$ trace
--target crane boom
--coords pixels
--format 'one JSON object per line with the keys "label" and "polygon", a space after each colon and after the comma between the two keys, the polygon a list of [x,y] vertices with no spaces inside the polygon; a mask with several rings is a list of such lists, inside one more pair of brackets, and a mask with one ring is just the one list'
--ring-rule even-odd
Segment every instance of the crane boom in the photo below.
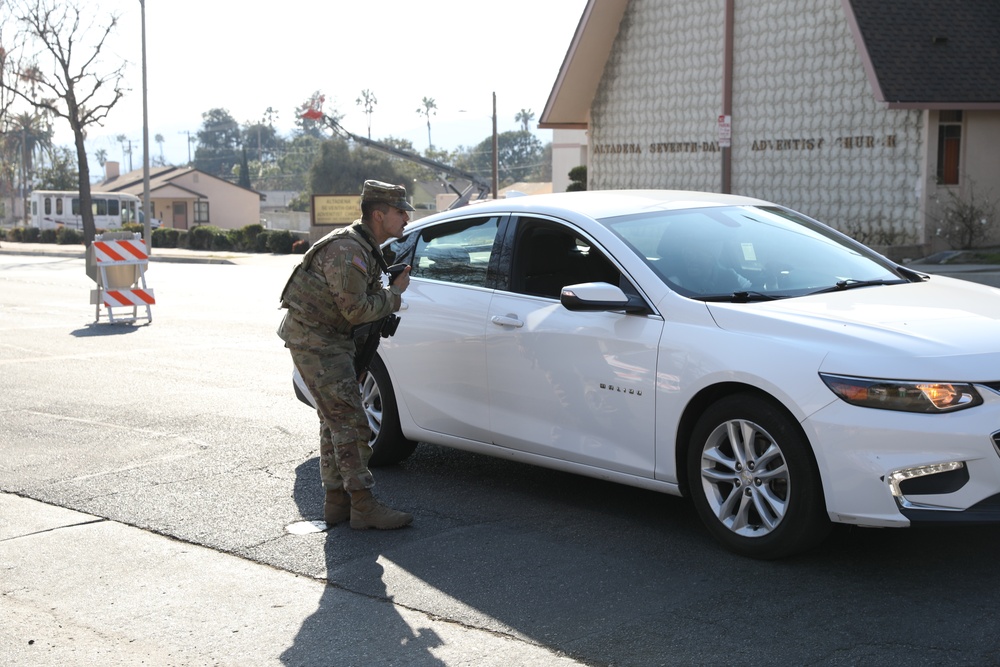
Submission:
{"label": "crane boom", "polygon": [[474,191],[478,191],[478,198],[483,199],[491,193],[491,186],[474,174],[460,170],[441,162],[380,142],[349,132],[335,120],[324,113],[321,118],[331,130],[342,137],[353,141],[366,147],[381,151],[399,158],[408,160],[455,178],[459,178],[469,182],[468,186],[461,191],[449,181],[448,186],[458,197],[447,209],[452,209],[467,205]]}

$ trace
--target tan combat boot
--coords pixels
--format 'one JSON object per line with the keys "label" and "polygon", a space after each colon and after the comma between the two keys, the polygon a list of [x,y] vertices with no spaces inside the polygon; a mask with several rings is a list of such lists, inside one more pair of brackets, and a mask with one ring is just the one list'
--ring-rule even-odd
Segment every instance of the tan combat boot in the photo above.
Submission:
{"label": "tan combat boot", "polygon": [[351,517],[351,501],[350,497],[346,491],[342,489],[327,490],[325,495],[324,510],[324,519],[328,527],[333,526],[346,520]]}
{"label": "tan combat boot", "polygon": [[374,498],[370,490],[352,491],[351,500],[350,525],[352,529],[395,529],[403,527],[411,523],[413,518],[411,514],[394,510],[382,504]]}

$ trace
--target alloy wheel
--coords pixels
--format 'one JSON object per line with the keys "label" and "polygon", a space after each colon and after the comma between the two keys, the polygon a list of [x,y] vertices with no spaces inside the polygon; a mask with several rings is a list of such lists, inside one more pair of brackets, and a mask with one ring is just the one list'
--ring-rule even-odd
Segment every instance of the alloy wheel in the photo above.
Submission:
{"label": "alloy wheel", "polygon": [[778,444],[763,428],[748,420],[734,419],[723,423],[713,430],[704,444],[701,459],[701,481],[707,502],[717,519],[733,533],[748,537],[759,537],[775,530],[784,517],[787,509],[791,484],[784,456]]}

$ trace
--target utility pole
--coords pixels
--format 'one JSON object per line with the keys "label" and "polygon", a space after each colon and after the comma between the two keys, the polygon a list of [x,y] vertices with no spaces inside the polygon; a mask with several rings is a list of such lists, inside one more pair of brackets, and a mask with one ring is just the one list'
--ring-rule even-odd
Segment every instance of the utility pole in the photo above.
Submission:
{"label": "utility pole", "polygon": [[497,117],[496,94],[494,90],[492,98],[493,102],[492,127],[492,183],[493,199],[498,199],[498,146],[497,123]]}
{"label": "utility pole", "polygon": [[150,185],[149,135],[148,126],[147,83],[146,47],[145,0],[139,0],[141,6],[142,76],[143,133],[143,207],[144,221],[143,226],[146,251],[151,254],[151,218]]}
{"label": "utility pole", "polygon": [[27,161],[28,157],[27,144],[27,127],[22,124],[21,161],[21,193],[22,205],[24,217],[24,226],[29,227],[31,218],[29,208],[29,198],[27,184]]}
{"label": "utility pole", "polygon": [[[728,119],[731,129],[734,39],[734,28],[735,0],[725,0],[724,32],[723,75],[722,106],[722,116]],[[721,167],[720,189],[722,194],[731,194],[732,145],[720,145]]]}
{"label": "utility pole", "polygon": [[187,136],[188,158],[188,164],[192,163],[191,148],[192,140],[190,131],[179,131],[178,134],[184,134]]}

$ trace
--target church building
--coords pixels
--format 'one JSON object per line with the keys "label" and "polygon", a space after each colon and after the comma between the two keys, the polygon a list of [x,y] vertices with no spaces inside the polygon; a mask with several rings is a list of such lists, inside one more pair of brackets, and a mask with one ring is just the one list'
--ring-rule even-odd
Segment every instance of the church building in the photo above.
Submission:
{"label": "church building", "polygon": [[540,120],[539,128],[587,130],[588,189],[657,188],[728,192],[771,200],[821,220],[889,254],[911,255],[947,247],[940,235],[941,220],[950,201],[1000,200],[1000,2],[989,0],[589,0]]}

